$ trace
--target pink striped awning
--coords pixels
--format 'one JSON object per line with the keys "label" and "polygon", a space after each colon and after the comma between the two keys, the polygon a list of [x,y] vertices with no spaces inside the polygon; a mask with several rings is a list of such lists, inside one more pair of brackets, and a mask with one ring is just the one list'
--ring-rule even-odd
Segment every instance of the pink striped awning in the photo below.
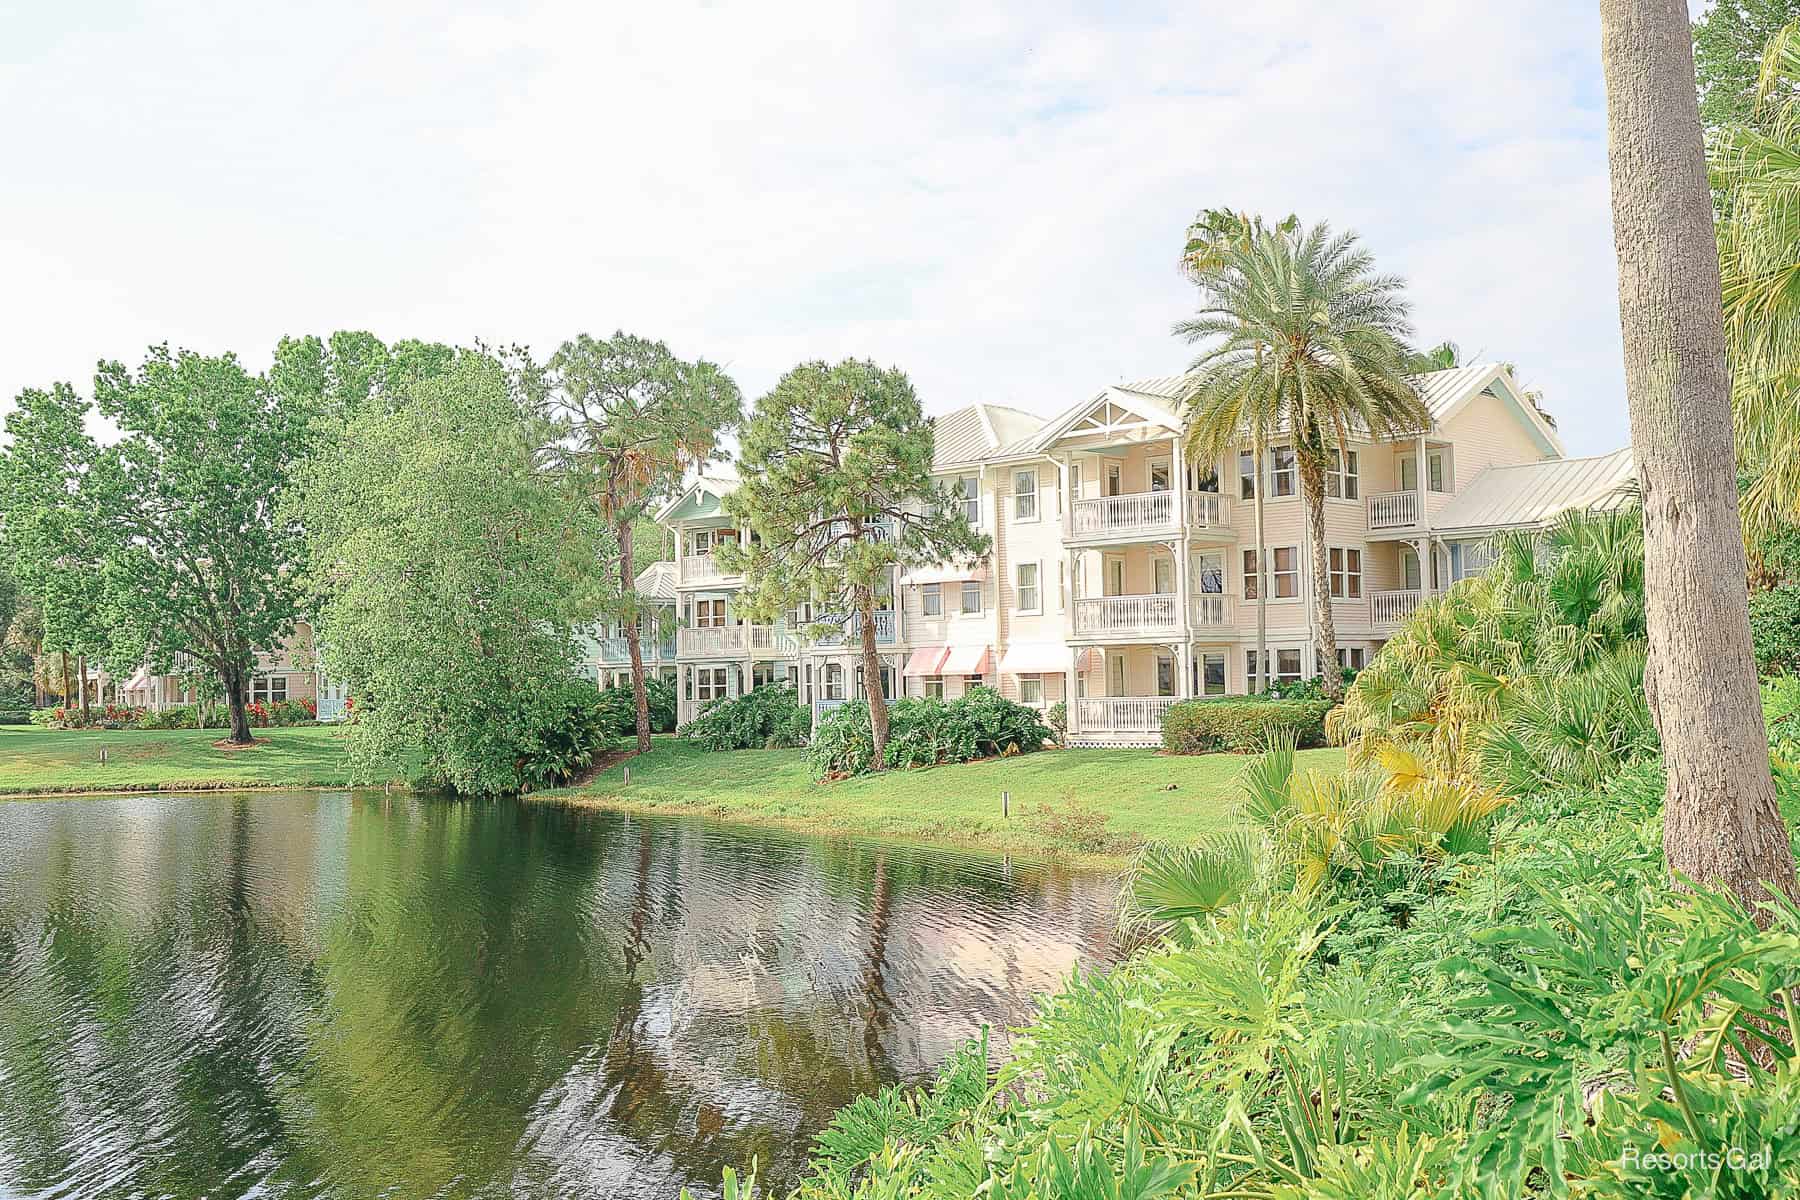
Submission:
{"label": "pink striped awning", "polygon": [[944,646],[923,646],[914,650],[903,668],[902,674],[906,676],[932,676],[942,674],[942,665],[948,654],[948,648]]}
{"label": "pink striped awning", "polygon": [[963,645],[951,647],[938,673],[945,675],[984,675],[990,673],[991,649],[988,645]]}

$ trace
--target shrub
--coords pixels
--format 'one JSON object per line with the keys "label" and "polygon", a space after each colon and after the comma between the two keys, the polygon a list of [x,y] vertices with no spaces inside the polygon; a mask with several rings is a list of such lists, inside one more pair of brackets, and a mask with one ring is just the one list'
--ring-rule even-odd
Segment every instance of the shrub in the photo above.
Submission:
{"label": "shrub", "polygon": [[1066,701],[1057,701],[1048,708],[1045,715],[1045,722],[1052,732],[1052,739],[1059,748],[1067,744],[1068,714]]}
{"label": "shrub", "polygon": [[715,702],[679,732],[682,736],[708,750],[736,750],[805,746],[811,723],[810,711],[798,704],[794,690],[781,686],[763,686],[735,698]]}
{"label": "shrub", "polygon": [[31,715],[30,710],[20,709],[0,709],[0,725],[22,725],[30,723]]}
{"label": "shrub", "polygon": [[862,701],[850,702],[821,719],[814,731],[807,759],[816,779],[865,773],[878,768],[914,768],[1041,749],[1053,735],[1036,710],[1006,699],[992,689],[977,686],[953,701],[904,697],[889,704],[890,733],[884,763],[875,764],[868,706]]}
{"label": "shrub", "polygon": [[315,720],[317,715],[316,703],[312,699],[280,700],[269,706],[267,714],[269,723],[278,726],[291,726]]}
{"label": "shrub", "polygon": [[[599,693],[601,707],[609,728],[619,737],[636,737],[636,710],[633,689],[628,685],[604,689]],[[670,733],[676,729],[677,711],[674,685],[664,680],[648,676],[645,680],[651,730],[655,733]]]}
{"label": "shrub", "polygon": [[1166,752],[1177,754],[1203,754],[1223,752],[1250,753],[1266,748],[1273,736],[1290,736],[1300,749],[1326,745],[1325,719],[1332,706],[1327,700],[1188,700],[1170,707],[1163,721],[1163,746]]}
{"label": "shrub", "polygon": [[146,711],[140,713],[132,723],[133,728],[144,730],[190,729],[199,727],[199,718],[197,706],[185,705],[168,708],[160,712]]}
{"label": "shrub", "polygon": [[1750,625],[1755,658],[1762,673],[1789,672],[1800,669],[1800,585],[1784,584],[1768,590],[1752,591],[1748,597]]}
{"label": "shrub", "polygon": [[519,790],[526,791],[568,783],[599,755],[617,743],[599,703],[599,694],[586,681],[572,680],[550,690],[526,712],[526,726],[516,765]]}

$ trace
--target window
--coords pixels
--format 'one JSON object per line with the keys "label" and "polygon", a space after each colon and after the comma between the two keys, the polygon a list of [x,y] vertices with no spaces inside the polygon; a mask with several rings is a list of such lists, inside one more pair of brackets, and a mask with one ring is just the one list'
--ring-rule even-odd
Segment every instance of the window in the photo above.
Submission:
{"label": "window", "polygon": [[1277,599],[1294,598],[1298,596],[1299,562],[1298,548],[1290,546],[1271,548],[1273,587],[1272,596]]}
{"label": "window", "polygon": [[1057,608],[1059,612],[1065,610],[1067,602],[1067,563],[1058,563],[1058,573]]}
{"label": "window", "polygon": [[1108,656],[1107,660],[1109,691],[1109,695],[1116,697],[1125,696],[1126,663],[1123,656],[1115,653]]}
{"label": "window", "polygon": [[1298,683],[1301,678],[1301,652],[1297,647],[1275,650],[1275,678],[1277,683]]}
{"label": "window", "polygon": [[250,696],[251,701],[267,705],[286,701],[288,694],[288,677],[284,675],[258,677],[251,679]]}
{"label": "window", "polygon": [[1071,500],[1078,500],[1082,498],[1082,465],[1078,462],[1071,462],[1068,468],[1068,487]]}
{"label": "window", "polygon": [[1200,465],[1190,463],[1186,469],[1187,483],[1189,490],[1217,494],[1220,490],[1219,474],[1215,465]]}
{"label": "window", "polygon": [[1158,557],[1153,560],[1153,592],[1160,595],[1173,594],[1177,590],[1174,572],[1174,560],[1164,557]]}
{"label": "window", "polygon": [[1257,553],[1255,549],[1246,549],[1243,553],[1243,594],[1245,599],[1254,601],[1258,596],[1258,570]]}
{"label": "window", "polygon": [[1115,462],[1106,463],[1105,487],[1105,496],[1119,496],[1122,492],[1122,464]]}
{"label": "window", "polygon": [[965,614],[980,614],[982,610],[982,602],[981,585],[979,581],[970,580],[963,582],[961,592],[961,611]]}
{"label": "window", "polygon": [[1035,706],[1042,704],[1044,699],[1042,679],[1040,675],[1023,675],[1019,677],[1020,703]]}
{"label": "window", "polygon": [[695,616],[694,623],[697,628],[720,628],[726,624],[726,600],[721,598],[697,599],[694,606]]}
{"label": "window", "polygon": [[1117,557],[1107,557],[1105,561],[1105,595],[1124,595],[1124,572],[1125,564],[1123,558]]}
{"label": "window", "polygon": [[695,555],[705,555],[710,553],[712,546],[712,531],[708,530],[693,531],[690,537],[690,545],[691,553]]}
{"label": "window", "polygon": [[1401,559],[1403,582],[1404,589],[1418,591],[1421,587],[1421,574],[1419,561],[1415,552],[1408,548],[1402,548],[1401,553]]}
{"label": "window", "polygon": [[1199,694],[1204,696],[1225,695],[1227,690],[1226,671],[1226,657],[1223,652],[1215,653],[1208,652],[1200,655],[1200,681]]}
{"label": "window", "polygon": [[1270,494],[1275,497],[1288,497],[1295,495],[1297,478],[1295,453],[1292,447],[1280,446],[1271,449],[1271,483]]}
{"label": "window", "polygon": [[1238,470],[1240,481],[1240,498],[1248,500],[1254,498],[1256,474],[1254,454],[1252,451],[1241,451],[1238,457]]}
{"label": "window", "polygon": [[822,689],[824,698],[830,700],[840,700],[844,698],[844,674],[842,665],[836,662],[828,662],[823,669]]}
{"label": "window", "polygon": [[1358,452],[1349,450],[1340,450],[1332,463],[1328,466],[1326,478],[1326,493],[1329,497],[1355,501],[1358,497],[1359,474]]}
{"label": "window", "polygon": [[1157,696],[1162,697],[1173,697],[1176,693],[1176,682],[1177,678],[1174,658],[1165,654],[1158,654],[1156,658],[1156,678]]}
{"label": "window", "polygon": [[942,585],[935,583],[923,585],[921,603],[923,616],[942,616]]}
{"label": "window", "polygon": [[943,676],[931,676],[924,679],[924,696],[928,698],[943,700],[945,693]]}
{"label": "window", "polygon": [[1333,599],[1354,599],[1361,597],[1361,550],[1354,548],[1331,547],[1329,551],[1330,594]]}
{"label": "window", "polygon": [[984,686],[985,682],[983,675],[968,675],[964,677],[964,690],[965,694],[971,689]]}
{"label": "window", "polygon": [[1022,521],[1036,520],[1038,515],[1037,500],[1037,476],[1035,468],[1014,472],[1013,493],[1015,512],[1015,519]]}
{"label": "window", "polygon": [[1041,611],[1041,592],[1039,580],[1039,563],[1019,563],[1016,567],[1017,593],[1016,603],[1020,612],[1033,613]]}
{"label": "window", "polygon": [[1340,668],[1357,671],[1361,671],[1365,664],[1365,649],[1361,647],[1339,647],[1337,651],[1337,658]]}
{"label": "window", "polygon": [[696,669],[696,699],[701,702],[723,699],[727,692],[727,669],[723,667],[704,667]]}
{"label": "window", "polygon": [[1416,491],[1418,487],[1418,477],[1417,460],[1413,455],[1407,455],[1399,460],[1400,474],[1400,491]]}
{"label": "window", "polygon": [[1224,587],[1222,554],[1217,552],[1196,553],[1191,560],[1192,575],[1201,594],[1222,594]]}
{"label": "window", "polygon": [[1172,469],[1170,460],[1153,460],[1149,465],[1149,491],[1154,492],[1166,492],[1172,489]]}
{"label": "window", "polygon": [[1427,457],[1428,471],[1428,490],[1439,493],[1446,491],[1446,477],[1444,455],[1441,451],[1429,453]]}
{"label": "window", "polygon": [[979,528],[981,523],[980,502],[980,483],[979,476],[967,475],[958,478],[954,486],[960,501],[961,510],[967,522],[973,527]]}

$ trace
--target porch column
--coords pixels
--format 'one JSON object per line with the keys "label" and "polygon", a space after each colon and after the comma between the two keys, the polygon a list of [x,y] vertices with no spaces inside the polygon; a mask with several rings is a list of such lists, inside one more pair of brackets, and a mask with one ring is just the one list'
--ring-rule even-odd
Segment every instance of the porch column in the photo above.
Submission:
{"label": "porch column", "polygon": [[1193,699],[1192,684],[1192,669],[1193,648],[1191,639],[1185,639],[1177,647],[1176,664],[1179,675],[1176,692],[1176,698],[1182,700]]}
{"label": "porch column", "polygon": [[[1417,436],[1415,453],[1416,471],[1416,486],[1418,510],[1418,523],[1422,529],[1426,527],[1426,495],[1428,471],[1426,457],[1426,439],[1423,431]],[[1425,586],[1424,577],[1421,586]]]}
{"label": "porch column", "polygon": [[1185,523],[1179,541],[1171,545],[1171,552],[1175,559],[1174,563],[1179,609],[1177,628],[1181,632],[1183,644],[1190,644],[1193,636],[1190,606],[1191,587],[1189,577],[1191,553]]}

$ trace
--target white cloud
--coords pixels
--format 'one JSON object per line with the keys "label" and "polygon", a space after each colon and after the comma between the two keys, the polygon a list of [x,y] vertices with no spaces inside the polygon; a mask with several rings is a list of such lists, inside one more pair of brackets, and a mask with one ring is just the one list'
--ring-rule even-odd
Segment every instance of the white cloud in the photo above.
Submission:
{"label": "white cloud", "polygon": [[983,398],[1051,412],[1104,382],[1179,369],[1189,355],[1167,332],[1192,302],[1173,266],[1185,223],[1199,207],[1223,204],[1321,218],[1361,231],[1381,263],[1410,277],[1421,336],[1515,360],[1560,416],[1572,451],[1601,452],[1625,441],[1595,19],[1556,0],[1328,5],[1293,0],[1112,10],[1072,5],[602,5],[556,0],[443,14],[441,6],[320,4],[301,23],[177,0],[92,29],[66,9],[5,19],[0,86],[9,187],[0,196],[0,264],[7,272],[0,396],[57,378],[85,378],[97,357],[133,358],[152,340],[237,351],[259,364],[281,334],[367,326],[384,336],[525,341],[547,351],[571,333],[629,328],[729,364],[752,397],[800,358],[865,355],[906,367],[934,411]]}

